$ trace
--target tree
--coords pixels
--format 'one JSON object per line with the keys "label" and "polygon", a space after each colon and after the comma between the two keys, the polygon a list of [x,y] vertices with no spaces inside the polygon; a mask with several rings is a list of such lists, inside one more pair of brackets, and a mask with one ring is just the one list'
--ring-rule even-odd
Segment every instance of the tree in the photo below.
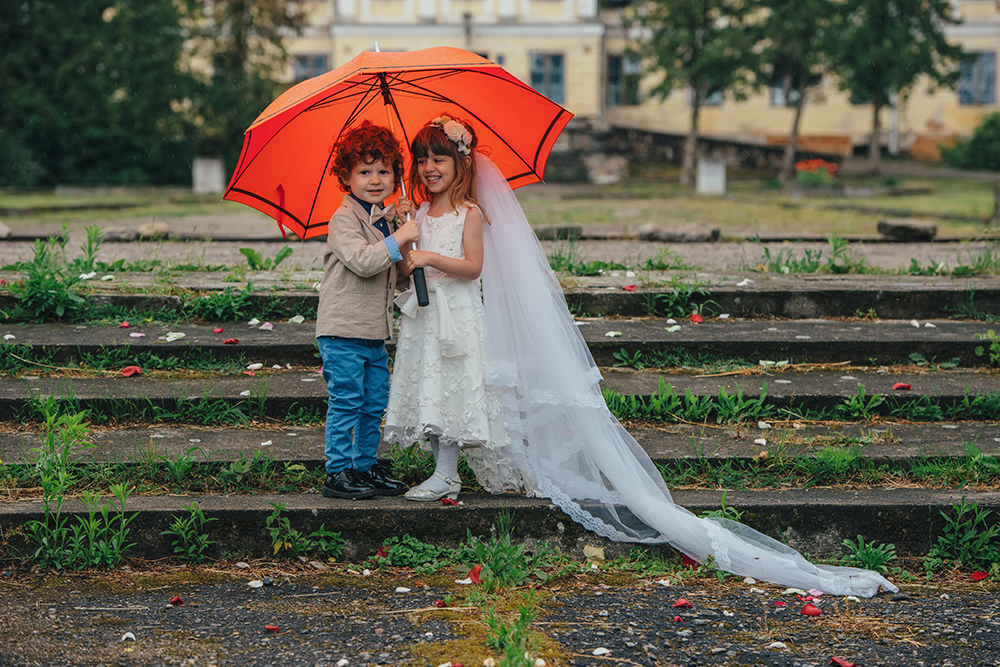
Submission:
{"label": "tree", "polygon": [[241,149],[243,133],[252,122],[277,95],[283,87],[278,78],[289,62],[283,39],[291,32],[299,32],[305,23],[303,3],[290,0],[184,0],[186,9],[185,25],[191,34],[192,73],[200,79],[201,85],[188,111],[197,128],[196,149],[200,155],[222,156],[227,165],[235,165]]}
{"label": "tree", "polygon": [[779,180],[786,181],[791,177],[797,149],[800,122],[810,89],[818,85],[832,66],[829,56],[835,34],[834,28],[838,14],[834,3],[829,0],[764,0],[765,17],[752,27],[764,48],[761,53],[761,77],[757,82],[759,86],[768,85],[782,89],[786,103],[794,105],[794,116],[779,175]]}
{"label": "tree", "polygon": [[853,100],[871,103],[873,110],[873,122],[869,150],[869,170],[873,175],[878,174],[881,145],[879,112],[888,103],[893,93],[903,94],[925,75],[933,86],[953,86],[960,75],[961,47],[948,43],[944,31],[946,26],[960,23],[953,15],[950,0],[844,0],[839,7],[843,17],[843,23],[837,38],[836,68],[841,88],[850,92]]}
{"label": "tree", "polygon": [[172,0],[119,0],[113,4],[104,0],[21,0],[0,4],[0,78],[4,90],[0,98],[0,153],[5,157],[0,168],[0,184],[32,186],[60,183],[122,183],[177,182],[191,177],[186,124],[173,107],[190,92],[191,80],[178,69],[184,41],[179,24],[179,14]]}
{"label": "tree", "polygon": [[641,36],[635,49],[636,54],[643,58],[645,73],[658,80],[650,92],[663,100],[678,86],[685,86],[690,90],[691,108],[690,126],[684,145],[681,184],[692,184],[697,147],[699,110],[709,96],[730,93],[739,98],[745,95],[744,91],[757,65],[757,57],[753,51],[754,36],[746,29],[748,19],[756,7],[756,0],[647,0],[632,6],[630,24],[641,29]]}

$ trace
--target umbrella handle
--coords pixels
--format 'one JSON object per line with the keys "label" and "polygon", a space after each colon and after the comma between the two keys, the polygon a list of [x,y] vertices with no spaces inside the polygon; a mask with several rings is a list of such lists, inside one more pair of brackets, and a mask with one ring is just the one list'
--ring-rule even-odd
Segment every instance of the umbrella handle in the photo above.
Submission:
{"label": "umbrella handle", "polygon": [[[423,307],[429,305],[429,298],[424,271],[422,267],[418,267],[411,272],[414,282],[414,288],[416,293],[419,306]],[[410,246],[412,250],[417,250],[417,243],[411,242]],[[410,220],[410,216],[407,212],[407,220]],[[403,193],[405,197],[405,186]]]}

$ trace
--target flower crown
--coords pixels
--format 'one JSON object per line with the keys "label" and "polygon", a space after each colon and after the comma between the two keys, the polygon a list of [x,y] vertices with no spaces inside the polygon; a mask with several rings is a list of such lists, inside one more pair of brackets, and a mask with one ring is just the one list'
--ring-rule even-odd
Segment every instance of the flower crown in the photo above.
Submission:
{"label": "flower crown", "polygon": [[471,151],[470,145],[473,139],[472,135],[468,129],[459,122],[446,115],[442,115],[430,121],[427,125],[440,128],[445,133],[446,137],[457,145],[458,151],[464,155],[469,155]]}

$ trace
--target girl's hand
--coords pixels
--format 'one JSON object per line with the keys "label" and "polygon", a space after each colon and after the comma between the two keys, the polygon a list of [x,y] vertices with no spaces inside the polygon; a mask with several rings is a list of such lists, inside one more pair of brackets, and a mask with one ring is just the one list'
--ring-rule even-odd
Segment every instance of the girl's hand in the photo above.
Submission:
{"label": "girl's hand", "polygon": [[439,254],[436,253],[417,250],[410,250],[406,258],[406,265],[408,272],[411,272],[415,269],[430,266],[433,258]]}
{"label": "girl's hand", "polygon": [[392,235],[395,239],[397,243],[401,248],[419,240],[419,229],[414,218],[401,224],[399,228]]}
{"label": "girl's hand", "polygon": [[416,210],[411,201],[402,196],[397,199],[395,210],[397,214],[397,219],[400,223],[406,220],[406,215],[409,214],[411,218],[412,218]]}

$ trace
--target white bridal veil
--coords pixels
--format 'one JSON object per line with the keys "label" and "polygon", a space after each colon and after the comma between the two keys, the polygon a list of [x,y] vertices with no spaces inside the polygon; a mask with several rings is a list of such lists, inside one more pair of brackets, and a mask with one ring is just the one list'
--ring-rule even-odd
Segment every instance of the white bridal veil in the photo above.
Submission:
{"label": "white bridal veil", "polygon": [[812,564],[794,550],[740,523],[718,519],[701,519],[674,503],[663,479],[649,457],[607,408],[600,390],[601,375],[567,307],[563,292],[516,198],[498,168],[488,158],[476,153],[476,197],[492,224],[483,226],[484,256],[482,279],[486,324],[487,382],[500,398],[510,442],[501,465],[495,460],[486,474],[491,489],[523,486],[530,493],[548,498],[587,529],[612,540],[650,544],[666,542],[700,563],[710,554],[719,569],[769,582],[840,595],[874,596],[881,588],[895,592],[897,588],[877,573],[868,570]]}

